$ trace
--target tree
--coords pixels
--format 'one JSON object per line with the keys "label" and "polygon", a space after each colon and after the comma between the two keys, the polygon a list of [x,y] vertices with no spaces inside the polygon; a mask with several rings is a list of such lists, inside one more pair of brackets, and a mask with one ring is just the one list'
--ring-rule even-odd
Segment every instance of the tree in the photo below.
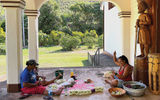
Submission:
{"label": "tree", "polygon": [[83,41],[86,46],[88,46],[88,48],[93,48],[93,47],[97,42],[97,38],[98,36],[95,30],[92,30],[88,32],[87,30],[84,35]]}
{"label": "tree", "polygon": [[71,36],[67,34],[66,36],[62,37],[60,41],[60,45],[62,46],[63,50],[70,51],[76,48],[80,45],[81,41],[78,37],[74,36]]}
{"label": "tree", "polygon": [[0,6],[0,27],[2,27],[5,32],[5,12],[4,8]]}
{"label": "tree", "polygon": [[25,45],[29,44],[28,43],[28,18],[24,13],[24,28],[25,40]]}
{"label": "tree", "polygon": [[62,19],[61,23],[62,27],[59,29],[62,31],[65,33],[66,33],[70,35],[72,34],[72,31],[70,26],[72,22],[71,21],[71,14],[69,13],[63,13],[65,14],[61,15],[61,21]]}
{"label": "tree", "polygon": [[52,41],[49,36],[49,34],[48,36],[45,32],[44,34],[40,29],[39,34],[39,46],[49,46],[52,42]]}
{"label": "tree", "polygon": [[47,2],[40,8],[39,24],[39,30],[42,30],[44,33],[49,34],[51,34],[49,33],[53,30],[59,30],[60,26],[61,28],[60,21],[61,21],[59,16],[58,15],[58,8],[59,10],[57,3],[51,0]]}
{"label": "tree", "polygon": [[98,39],[98,46],[101,48],[103,48],[103,40],[104,42],[103,38],[103,34],[99,36]]}
{"label": "tree", "polygon": [[[0,5],[0,27],[3,28],[3,31],[6,31],[5,28],[6,30],[5,25],[5,15],[4,10]],[[25,42],[27,45],[28,39],[28,19],[26,15],[24,13],[24,26],[25,38]]]}
{"label": "tree", "polygon": [[[96,30],[96,31],[98,34],[99,35],[103,33],[103,11],[100,10],[100,4],[98,3],[79,3],[72,5],[70,8],[71,13],[70,14],[70,18],[68,14],[67,19],[67,20],[69,24],[72,31],[79,31],[83,33],[87,30]],[[67,22],[63,19],[62,20],[63,23],[65,21],[65,23]],[[62,16],[65,17],[66,19],[66,16]]]}
{"label": "tree", "polygon": [[0,27],[0,43],[5,43],[5,31],[4,33],[3,28]]}
{"label": "tree", "polygon": [[66,34],[64,32],[52,30],[50,34],[51,35],[49,35],[52,40],[54,45],[59,45],[60,43],[60,39]]}
{"label": "tree", "polygon": [[4,22],[5,18],[5,12],[4,7],[3,9],[0,5],[0,27],[3,22]]}

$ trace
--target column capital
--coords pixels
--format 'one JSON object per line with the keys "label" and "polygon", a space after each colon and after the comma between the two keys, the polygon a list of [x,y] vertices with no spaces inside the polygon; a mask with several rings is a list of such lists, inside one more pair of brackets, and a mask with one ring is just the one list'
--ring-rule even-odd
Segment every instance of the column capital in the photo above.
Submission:
{"label": "column capital", "polygon": [[24,11],[27,16],[35,16],[35,17],[39,16],[39,10],[27,9]]}
{"label": "column capital", "polygon": [[118,13],[118,16],[121,18],[129,18],[131,15],[131,11],[122,11]]}
{"label": "column capital", "polygon": [[0,3],[3,7],[8,8],[20,8],[24,9],[26,4],[24,0],[0,0]]}

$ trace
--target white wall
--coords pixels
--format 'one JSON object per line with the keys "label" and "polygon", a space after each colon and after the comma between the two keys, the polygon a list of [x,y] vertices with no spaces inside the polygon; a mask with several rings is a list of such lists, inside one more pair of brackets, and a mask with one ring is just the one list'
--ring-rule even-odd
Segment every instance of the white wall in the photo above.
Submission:
{"label": "white wall", "polygon": [[117,55],[118,56],[122,55],[122,50],[123,44],[122,46],[123,41],[121,40],[123,39],[122,35],[123,37],[122,32],[122,20],[119,18],[118,13],[120,12],[118,8],[116,7],[112,8],[111,10],[107,11],[107,16],[105,24],[106,23],[105,29],[106,27],[106,32],[103,32],[106,34],[104,35],[105,41],[104,50],[110,53],[110,54],[114,54],[113,53],[116,49]]}
{"label": "white wall", "polygon": [[[135,29],[136,21],[138,17],[138,13],[137,0],[131,0],[131,23],[130,30],[131,28],[130,32],[131,30],[130,35],[131,33],[130,38],[130,60],[131,58],[130,63],[132,65],[134,65],[134,59],[135,45],[135,32],[136,34]],[[138,43],[137,45],[137,55],[141,54],[140,53],[140,48]]]}

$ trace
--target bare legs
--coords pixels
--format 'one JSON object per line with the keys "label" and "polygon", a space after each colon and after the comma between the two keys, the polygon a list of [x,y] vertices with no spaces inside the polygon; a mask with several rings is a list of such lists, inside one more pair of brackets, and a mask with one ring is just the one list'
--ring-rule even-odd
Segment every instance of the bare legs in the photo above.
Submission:
{"label": "bare legs", "polygon": [[[53,79],[54,80],[46,81],[44,77],[43,82],[42,80],[41,85],[46,86],[51,84],[55,82],[56,79],[60,79],[58,78],[62,76],[60,74],[59,76]],[[55,91],[54,89],[53,91],[53,95],[58,95],[59,96],[62,92],[64,88],[65,87],[63,87],[59,88],[59,89]],[[45,90],[43,94],[46,95],[48,95],[48,90]]]}
{"label": "bare legs", "polygon": [[118,86],[118,80],[117,80],[112,77],[108,78],[106,78],[105,82],[109,84],[110,84],[111,87],[115,87]]}
{"label": "bare legs", "polygon": [[45,86],[49,85],[53,83],[54,83],[55,79],[48,81],[44,80],[40,83],[44,86]]}
{"label": "bare legs", "polygon": [[[59,89],[55,91],[54,89],[53,91],[53,95],[55,95],[59,96],[62,92],[64,88],[62,87],[63,88],[59,88]],[[48,95],[48,90],[45,90],[43,94],[46,95]]]}
{"label": "bare legs", "polygon": [[41,83],[41,85],[46,86],[51,84],[55,82],[55,80],[60,78],[62,75],[60,73],[60,75],[53,79],[54,80],[46,81],[44,77]]}

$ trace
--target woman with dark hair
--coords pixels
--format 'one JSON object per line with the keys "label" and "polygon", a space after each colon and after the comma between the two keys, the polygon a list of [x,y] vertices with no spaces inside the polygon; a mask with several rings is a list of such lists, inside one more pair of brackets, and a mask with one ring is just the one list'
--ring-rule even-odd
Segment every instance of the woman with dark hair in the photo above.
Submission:
{"label": "woman with dark hair", "polygon": [[59,76],[49,81],[45,81],[45,83],[44,84],[38,80],[37,79],[35,72],[34,74],[34,69],[36,69],[36,66],[40,65],[36,62],[37,61],[32,59],[26,62],[27,67],[25,68],[21,74],[20,79],[21,86],[21,90],[23,94],[37,94],[52,95],[50,94],[55,95],[60,95],[63,90],[63,87],[61,87],[57,90],[49,90],[44,86],[54,83],[55,80],[60,78],[63,75],[59,74]]}
{"label": "woman with dark hair", "polygon": [[117,59],[116,56],[116,50],[113,55],[113,59],[116,65],[120,66],[120,68],[118,72],[119,73],[115,73],[113,70],[112,73],[111,77],[107,78],[105,81],[105,82],[111,84],[109,85],[113,86],[117,87],[115,86],[122,87],[123,82],[126,81],[132,81],[132,72],[133,68],[129,63],[127,57],[123,55],[121,56]]}

